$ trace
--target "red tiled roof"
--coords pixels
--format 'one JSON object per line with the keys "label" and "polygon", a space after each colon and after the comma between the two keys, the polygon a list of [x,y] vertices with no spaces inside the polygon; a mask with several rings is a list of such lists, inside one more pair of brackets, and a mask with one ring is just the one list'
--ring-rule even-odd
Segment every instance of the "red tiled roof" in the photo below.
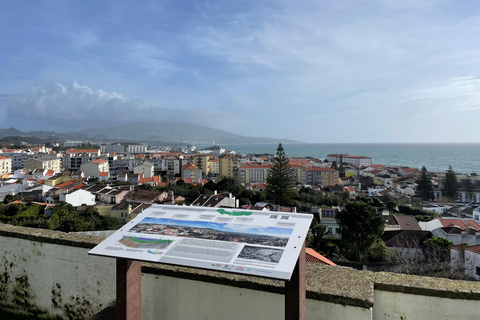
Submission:
{"label": "red tiled roof", "polygon": [[315,263],[333,266],[337,266],[337,265],[322,255],[318,253],[314,250],[310,248],[305,248],[305,258],[306,262]]}
{"label": "red tiled roof", "polygon": [[109,172],[101,172],[100,171],[99,176],[108,176],[109,174]]}
{"label": "red tiled roof", "polygon": [[91,163],[98,164],[98,165],[108,162],[107,160],[101,159],[95,159],[97,160],[92,160]]}
{"label": "red tiled roof", "polygon": [[480,254],[480,245],[475,245],[467,247],[464,249],[467,250]]}
{"label": "red tiled roof", "polygon": [[7,157],[2,156],[0,156],[0,160],[3,160],[12,159]]}
{"label": "red tiled roof", "polygon": [[47,170],[47,173],[46,171],[45,176],[52,176],[56,173],[52,170]]}
{"label": "red tiled roof", "polygon": [[64,188],[71,185],[75,183],[74,181],[69,181],[62,183],[58,185],[55,186],[60,189],[63,188]]}
{"label": "red tiled roof", "polygon": [[451,227],[456,226],[461,229],[464,230],[468,229],[468,227],[464,222],[462,219],[438,219],[441,223],[443,227]]}
{"label": "red tiled roof", "polygon": [[459,245],[454,245],[449,248],[459,251],[462,251],[465,247],[466,249],[466,244],[457,244]]}
{"label": "red tiled roof", "polygon": [[464,220],[465,223],[470,227],[477,231],[480,231],[480,226],[477,221],[473,220]]}
{"label": "red tiled roof", "polygon": [[196,165],[189,163],[186,164],[181,167],[185,170],[196,170],[199,168]]}
{"label": "red tiled roof", "polygon": [[348,186],[343,189],[345,190],[346,188],[346,191],[354,192],[355,190],[356,189],[350,186]]}

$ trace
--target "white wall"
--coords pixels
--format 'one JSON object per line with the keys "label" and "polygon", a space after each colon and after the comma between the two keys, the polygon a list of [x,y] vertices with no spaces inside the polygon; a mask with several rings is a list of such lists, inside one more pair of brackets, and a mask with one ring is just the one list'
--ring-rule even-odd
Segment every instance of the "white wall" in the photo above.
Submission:
{"label": "white wall", "polygon": [[[14,295],[14,290],[21,290],[29,295],[29,303],[34,304],[41,310],[46,310],[52,315],[65,316],[65,312],[84,313],[86,317],[102,309],[115,302],[115,263],[114,259],[90,256],[86,255],[88,249],[30,241],[24,239],[0,237],[0,274],[6,273],[10,275],[6,284],[2,283],[1,293],[6,295],[5,299],[0,300],[7,303],[13,303]],[[26,277],[28,286],[20,285],[16,278]],[[55,300],[59,307],[54,307]]]}
{"label": "white wall", "polygon": [[402,319],[404,320],[411,319],[433,320],[446,319],[478,320],[480,313],[480,303],[477,301],[458,299],[441,298],[430,296],[409,294],[403,293],[375,290],[374,297],[373,320],[392,319]]}
{"label": "white wall", "polygon": [[[67,245],[61,245],[27,240],[9,236],[0,236],[0,301],[12,304],[15,296],[52,314],[66,318],[69,313],[85,319],[115,302],[115,259],[87,255],[88,249]],[[147,273],[142,273],[142,319],[196,320],[205,319],[211,320],[220,319],[238,320],[249,319],[283,319],[284,305],[284,295],[258,290],[235,287],[235,277],[228,280],[232,285],[217,284],[209,281],[208,273],[205,281],[194,280]],[[407,294],[375,289],[373,296],[373,308],[355,307],[345,303],[370,274],[345,268],[337,269],[332,267],[319,277],[331,276],[328,281],[336,282],[340,274],[348,277],[350,281],[338,288],[338,303],[311,299],[307,299],[307,319],[317,320],[356,319],[423,319],[428,320],[477,319],[480,312],[480,303],[477,299],[480,291],[480,285],[476,282],[450,281],[453,294],[460,290],[465,295],[472,291],[471,300],[442,298],[433,296]],[[30,229],[29,236],[34,237],[41,235],[53,241],[69,240],[78,242],[79,237],[89,237],[59,233],[44,235],[45,231]],[[395,275],[400,286],[408,286],[406,281],[402,282],[403,275]],[[437,280],[430,278],[424,278],[430,285]],[[27,228],[8,227],[8,231]],[[307,279],[314,281],[315,274],[310,274]],[[23,277],[27,280],[24,285],[18,281]],[[365,300],[371,299],[367,289]],[[0,225],[0,233],[7,229]]]}

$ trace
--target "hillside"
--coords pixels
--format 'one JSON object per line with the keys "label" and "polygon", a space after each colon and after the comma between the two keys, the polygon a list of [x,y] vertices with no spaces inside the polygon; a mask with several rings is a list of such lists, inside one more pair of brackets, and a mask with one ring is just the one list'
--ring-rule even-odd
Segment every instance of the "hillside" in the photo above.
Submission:
{"label": "hillside", "polygon": [[139,122],[126,125],[122,125],[111,127],[93,128],[75,132],[69,132],[59,133],[52,131],[39,131],[23,132],[14,128],[4,129],[0,129],[0,137],[10,136],[14,135],[19,136],[50,137],[54,137],[65,140],[87,140],[116,141],[120,140],[125,141],[165,144],[247,144],[263,143],[265,144],[272,143],[294,143],[299,142],[286,139],[280,139],[265,137],[250,137],[234,134],[224,130],[219,130],[200,125],[185,123],[157,122]]}

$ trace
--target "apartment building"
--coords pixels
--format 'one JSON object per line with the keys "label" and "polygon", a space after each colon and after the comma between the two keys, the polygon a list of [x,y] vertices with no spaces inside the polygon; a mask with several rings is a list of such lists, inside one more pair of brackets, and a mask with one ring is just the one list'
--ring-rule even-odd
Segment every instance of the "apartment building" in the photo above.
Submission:
{"label": "apartment building", "polygon": [[238,167],[238,159],[233,155],[226,155],[222,157],[219,157],[219,175],[220,177],[224,176],[228,177],[232,177],[237,175]]}
{"label": "apartment building", "polygon": [[334,185],[339,183],[339,171],[328,167],[311,167],[306,169],[306,180],[307,184],[325,186]]}
{"label": "apartment building", "polygon": [[12,171],[12,159],[8,157],[0,156],[0,176],[7,173],[11,173]]}
{"label": "apartment building", "polygon": [[85,176],[89,176],[95,178],[99,178],[100,176],[100,172],[109,172],[109,164],[107,160],[101,159],[96,159],[81,165],[81,171],[83,171],[85,175]]}
{"label": "apartment building", "polygon": [[23,168],[29,170],[33,171],[36,169],[47,169],[52,170],[57,172],[61,172],[61,164],[62,160],[61,158],[51,157],[40,157],[36,158],[33,158],[28,160],[23,163]]}
{"label": "apartment building", "polygon": [[267,174],[271,167],[271,165],[261,165],[248,164],[242,165],[238,168],[238,175],[240,178],[241,183],[249,184],[254,183],[265,183],[267,178]]}
{"label": "apartment building", "polygon": [[210,156],[207,154],[197,154],[195,155],[194,156],[194,163],[202,172],[204,177],[206,177],[208,175],[209,171],[209,160]]}

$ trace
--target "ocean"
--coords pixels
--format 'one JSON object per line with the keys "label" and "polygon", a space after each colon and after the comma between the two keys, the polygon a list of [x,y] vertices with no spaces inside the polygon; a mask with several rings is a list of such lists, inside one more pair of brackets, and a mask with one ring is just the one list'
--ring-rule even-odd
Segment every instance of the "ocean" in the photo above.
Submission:
{"label": "ocean", "polygon": [[[371,157],[373,164],[382,164],[392,166],[407,166],[413,168],[420,168],[425,165],[428,171],[435,172],[445,172],[451,164],[454,171],[461,173],[480,173],[480,143],[397,143],[387,144],[383,143],[361,144],[329,144],[324,143],[320,144],[284,144],[283,146],[286,154],[290,156],[306,157],[308,156],[321,159],[326,159],[328,153],[342,153],[352,155],[357,155]],[[277,145],[271,144],[239,144],[237,145],[221,145],[222,148],[235,151],[237,153],[264,153],[275,154]],[[196,146],[200,149],[207,146]]]}

